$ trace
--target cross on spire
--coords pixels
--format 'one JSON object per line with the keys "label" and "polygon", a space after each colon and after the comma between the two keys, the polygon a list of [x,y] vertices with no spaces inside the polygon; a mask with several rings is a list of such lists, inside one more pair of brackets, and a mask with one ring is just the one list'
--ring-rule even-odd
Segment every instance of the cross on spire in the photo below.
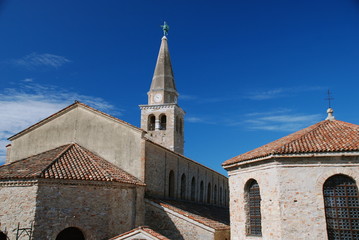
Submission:
{"label": "cross on spire", "polygon": [[324,99],[327,100],[328,100],[328,108],[331,108],[331,100],[335,100],[334,99],[331,94],[330,90],[328,89],[327,93],[328,97]]}
{"label": "cross on spire", "polygon": [[169,24],[168,26],[165,20],[163,25],[161,25],[161,27],[163,31],[163,35],[166,36],[168,35],[169,28]]}

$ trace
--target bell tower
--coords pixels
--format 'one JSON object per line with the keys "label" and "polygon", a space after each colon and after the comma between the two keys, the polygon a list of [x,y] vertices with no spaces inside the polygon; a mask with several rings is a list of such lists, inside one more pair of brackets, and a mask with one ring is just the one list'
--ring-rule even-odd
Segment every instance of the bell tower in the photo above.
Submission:
{"label": "bell tower", "polygon": [[169,28],[165,22],[163,26],[164,36],[162,37],[161,44],[153,77],[149,92],[148,93],[148,105],[140,105],[141,113],[141,128],[148,132],[148,136],[155,142],[162,145],[167,148],[181,154],[184,152],[184,118],[185,112],[178,106],[177,101],[179,95],[176,89],[174,76],[171,63],[167,40],[166,36]]}

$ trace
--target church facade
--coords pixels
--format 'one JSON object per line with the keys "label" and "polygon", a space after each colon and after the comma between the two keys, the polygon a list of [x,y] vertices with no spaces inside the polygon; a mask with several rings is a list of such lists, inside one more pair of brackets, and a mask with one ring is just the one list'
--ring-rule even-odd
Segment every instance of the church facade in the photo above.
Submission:
{"label": "church facade", "polygon": [[319,239],[338,240],[350,240],[359,239],[359,200],[357,183],[359,179],[359,126],[334,119],[333,110],[329,109],[327,119],[309,127],[226,161],[222,165],[229,173],[231,222],[231,240],[263,239],[270,240],[290,239],[315,240]]}
{"label": "church facade", "polygon": [[9,138],[11,142],[7,147],[7,163],[0,167],[0,233],[11,239],[21,237],[25,239],[91,239],[95,240],[115,238],[122,239],[134,239],[138,235],[149,237],[163,236],[169,239],[229,239],[228,178],[184,156],[184,112],[177,103],[178,94],[175,84],[168,48],[167,38],[163,37],[152,82],[148,96],[148,105],[141,105],[141,129],[77,101],[71,105]]}

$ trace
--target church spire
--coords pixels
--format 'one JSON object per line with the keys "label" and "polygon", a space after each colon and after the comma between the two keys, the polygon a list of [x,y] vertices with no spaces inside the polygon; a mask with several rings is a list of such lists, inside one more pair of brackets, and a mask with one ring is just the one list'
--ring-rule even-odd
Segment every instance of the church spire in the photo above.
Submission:
{"label": "church spire", "polygon": [[[150,90],[148,94],[149,99],[148,100],[149,104],[158,104],[173,103],[177,103],[178,93],[176,89],[174,76],[168,47],[167,37],[163,35],[160,48],[152,81],[151,85]],[[168,24],[167,26],[165,22],[166,29],[165,33],[167,34],[168,28]]]}
{"label": "church spire", "polygon": [[148,93],[148,105],[140,105],[141,113],[141,128],[148,132],[147,137],[159,144],[169,149],[178,153],[183,154],[184,150],[184,120],[185,112],[178,106],[177,101],[178,93],[176,89],[174,77],[171,62],[166,35],[168,34],[169,27],[165,22],[162,28],[164,36],[162,38],[161,44],[154,72],[150,89]]}

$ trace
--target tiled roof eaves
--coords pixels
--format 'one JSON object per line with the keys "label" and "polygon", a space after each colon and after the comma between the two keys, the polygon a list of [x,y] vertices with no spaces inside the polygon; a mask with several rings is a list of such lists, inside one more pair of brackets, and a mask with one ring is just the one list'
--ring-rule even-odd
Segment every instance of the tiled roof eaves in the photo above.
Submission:
{"label": "tiled roof eaves", "polygon": [[349,156],[359,156],[359,151],[353,151],[341,152],[335,151],[337,152],[310,152],[302,153],[282,154],[271,154],[261,157],[252,158],[232,163],[226,164],[227,165],[222,164],[223,168],[228,169],[238,166],[253,163],[260,161],[271,160],[271,159],[280,158],[299,158],[304,157],[302,158],[315,157],[328,157]]}
{"label": "tiled roof eaves", "polygon": [[131,128],[141,132],[145,132],[144,130],[137,127],[122,120],[100,111],[80,102],[76,102],[64,108],[59,111],[40,121],[23,130],[7,139],[11,141],[19,137],[32,130],[37,128],[53,119],[58,117],[75,108],[76,107],[80,106],[85,108],[93,112],[97,113],[124,125],[131,127]]}
{"label": "tiled roof eaves", "polygon": [[144,138],[145,140],[155,145],[172,153],[173,154],[183,158],[192,162],[215,173],[222,176],[223,177],[227,179],[228,179],[228,177],[208,167],[187,157],[183,155],[173,151],[157,143],[156,143],[153,141],[145,137]]}
{"label": "tiled roof eaves", "polygon": [[[203,221],[198,217],[192,216],[192,214],[176,207],[169,204],[158,199],[152,199],[146,198],[145,200],[151,203],[152,204],[156,204],[162,207],[166,208],[179,214],[196,222],[204,225],[212,229],[217,230],[226,230],[230,229],[230,226],[223,223],[220,223],[218,222],[219,225],[223,225],[221,227],[217,226],[214,226],[209,223],[205,221]],[[215,222],[215,220],[213,220],[211,221]]]}
{"label": "tiled roof eaves", "polygon": [[[232,158],[222,163],[223,167],[231,166],[236,163],[240,162],[249,161],[254,159],[265,158],[272,155],[283,154],[299,154],[329,152],[347,152],[359,150],[359,146],[356,146],[359,139],[359,126],[357,125],[337,120],[325,120],[274,141],[252,150]],[[344,139],[347,141],[339,141]],[[349,139],[353,139],[352,143]],[[339,140],[335,139],[336,136]]]}

